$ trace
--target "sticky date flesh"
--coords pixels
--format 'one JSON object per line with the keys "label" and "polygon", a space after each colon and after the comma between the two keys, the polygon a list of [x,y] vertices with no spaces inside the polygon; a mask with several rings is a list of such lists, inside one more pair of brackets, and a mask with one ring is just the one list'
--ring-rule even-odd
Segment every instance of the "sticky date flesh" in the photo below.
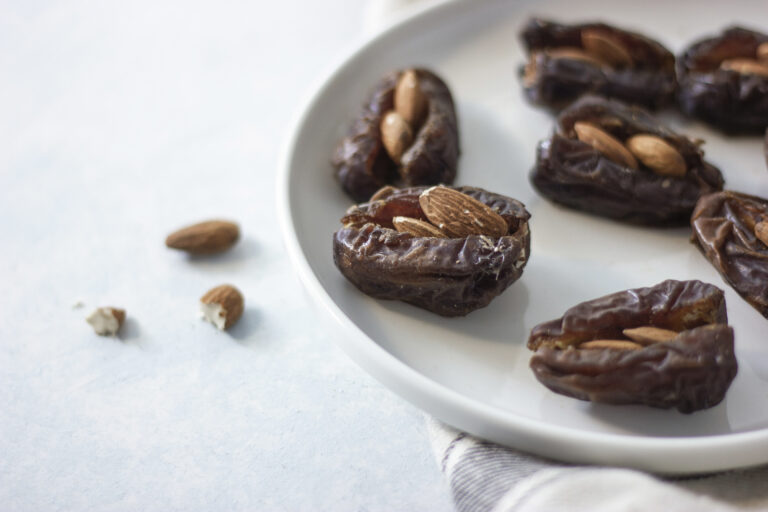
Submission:
{"label": "sticky date flesh", "polygon": [[730,285],[750,304],[768,319],[768,239],[767,224],[759,224],[768,221],[768,199],[730,191],[725,191],[702,197],[692,215],[693,241],[704,255]]}
{"label": "sticky date flesh", "polygon": [[[521,70],[525,94],[531,102],[557,109],[564,107],[582,95],[590,93],[615,98],[652,108],[660,107],[672,101],[676,90],[674,55],[659,43],[642,35],[600,23],[565,25],[541,19],[531,19],[522,32],[522,39],[529,56],[529,63]],[[603,65],[590,59],[561,58],[549,50],[560,48],[583,50],[584,32],[600,34],[615,42],[631,61],[623,66],[607,63]]]}
{"label": "sticky date flesh", "polygon": [[692,116],[697,117],[727,132],[735,132],[760,133],[768,127],[768,76],[751,73],[744,73],[722,66],[723,62],[729,59],[756,59],[758,47],[768,41],[768,35],[736,27],[726,30],[718,36],[699,41],[690,46],[677,61],[680,91],[679,100],[682,110]]}
{"label": "sticky date flesh", "polygon": [[486,305],[520,277],[530,254],[529,214],[521,203],[513,199],[477,188],[461,187],[455,188],[488,206],[502,217],[508,224],[508,233],[504,236],[471,235],[461,238],[441,238],[417,236],[393,230],[392,218],[400,216],[427,221],[419,203],[419,195],[429,187],[414,187],[391,191],[382,199],[353,206],[342,219],[343,227],[334,234],[333,243],[334,262],[343,275],[364,293],[379,299],[400,300],[444,316],[462,316]]}
{"label": "sticky date flesh", "polygon": [[[530,174],[530,180],[539,193],[551,200],[575,209],[627,222],[651,225],[685,225],[700,196],[723,189],[723,179],[719,170],[704,160],[700,143],[666,128],[650,113],[639,107],[633,107],[617,101],[587,95],[560,113],[556,131],[551,138],[538,143],[536,163]],[[687,169],[684,176],[661,176],[646,168],[632,169],[610,159],[577,137],[573,126],[578,122],[589,123],[621,141],[640,134],[652,135],[664,141],[681,155]]]}
{"label": "sticky date flesh", "polygon": [[[675,408],[684,413],[709,408],[720,403],[737,372],[733,341],[733,330],[728,325],[723,291],[714,286],[698,281],[678,281],[668,280],[651,287],[622,291],[576,305],[559,318],[534,327],[528,341],[529,348],[535,350],[530,365],[537,379],[554,392],[577,399],[610,404],[640,404],[660,408]],[[642,326],[650,326],[678,332],[672,339],[628,350],[617,348],[578,348],[582,343],[601,339],[622,340],[625,329]]]}
{"label": "sticky date flesh", "polygon": [[406,186],[452,183],[455,177],[459,152],[459,138],[457,121],[452,96],[446,84],[436,74],[424,69],[415,69],[420,89],[428,101],[426,117],[414,133],[414,140],[402,156],[399,164],[392,160],[383,145],[380,125],[384,116],[394,108],[395,89],[403,71],[391,72],[378,82],[345,136],[336,147],[332,161],[337,178],[345,192],[357,202],[367,201],[375,191],[387,184]]}

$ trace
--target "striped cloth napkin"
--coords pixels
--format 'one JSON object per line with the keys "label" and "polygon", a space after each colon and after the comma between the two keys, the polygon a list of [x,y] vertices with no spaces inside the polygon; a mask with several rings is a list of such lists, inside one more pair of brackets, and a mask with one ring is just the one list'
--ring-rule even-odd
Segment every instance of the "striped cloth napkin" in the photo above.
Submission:
{"label": "striped cloth napkin", "polygon": [[711,475],[662,480],[641,472],[624,469],[569,465],[541,458],[475,438],[428,417],[427,421],[429,436],[437,462],[447,480],[458,512],[657,512],[661,510],[680,512],[728,512],[754,510],[768,511],[768,466],[749,470],[730,471]]}

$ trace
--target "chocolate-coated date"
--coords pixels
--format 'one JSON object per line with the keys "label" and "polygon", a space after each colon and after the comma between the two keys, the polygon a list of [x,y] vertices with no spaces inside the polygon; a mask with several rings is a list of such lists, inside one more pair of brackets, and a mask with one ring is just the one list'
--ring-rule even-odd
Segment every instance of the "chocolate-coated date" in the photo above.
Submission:
{"label": "chocolate-coated date", "polygon": [[728,326],[723,292],[714,286],[698,281],[675,281],[669,280],[652,287],[627,290],[582,303],[568,310],[561,318],[538,325],[532,330],[528,343],[529,348],[535,350],[530,365],[537,379],[554,392],[583,400],[613,404],[641,404],[661,408],[676,408],[684,414],[711,407],[721,402],[737,371],[733,342],[733,330]]}

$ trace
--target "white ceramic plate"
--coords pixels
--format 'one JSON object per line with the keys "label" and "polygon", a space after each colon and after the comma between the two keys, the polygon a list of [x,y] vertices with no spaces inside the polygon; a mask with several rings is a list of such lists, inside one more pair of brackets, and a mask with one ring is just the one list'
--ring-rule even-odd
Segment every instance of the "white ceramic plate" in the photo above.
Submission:
{"label": "white ceramic plate", "polygon": [[[626,466],[668,473],[701,472],[768,463],[768,322],[732,291],[688,240],[688,229],[663,230],[630,226],[556,207],[536,195],[527,179],[537,142],[551,132],[554,118],[524,102],[515,69],[524,61],[517,34],[531,13],[566,21],[599,19],[654,36],[676,53],[697,37],[720,31],[727,19],[766,23],[763,1],[712,2],[703,10],[698,0],[664,3],[653,9],[648,2],[499,1],[447,3],[422,13],[380,34],[357,50],[333,71],[305,107],[285,154],[279,191],[281,220],[289,253],[306,287],[332,320],[340,345],[361,366],[401,396],[449,424],[491,440],[545,456],[572,461]],[[463,318],[446,319],[402,303],[370,299],[345,280],[332,263],[331,238],[350,202],[333,179],[329,162],[334,146],[377,79],[388,70],[414,65],[430,66],[448,82],[457,103],[462,151],[457,183],[478,186],[523,200],[532,214],[532,255],[521,279],[488,306]],[[528,332],[535,324],[558,316],[575,303],[629,287],[649,286],[668,278],[705,280],[726,289],[730,320],[735,329],[740,370],[723,404],[689,415],[643,407],[597,405],[553,394],[537,382],[528,367],[530,352],[524,347]],[[768,176],[760,138],[729,138],[670,113],[666,118],[675,128],[706,139],[707,158],[723,170],[728,187],[768,197]]]}

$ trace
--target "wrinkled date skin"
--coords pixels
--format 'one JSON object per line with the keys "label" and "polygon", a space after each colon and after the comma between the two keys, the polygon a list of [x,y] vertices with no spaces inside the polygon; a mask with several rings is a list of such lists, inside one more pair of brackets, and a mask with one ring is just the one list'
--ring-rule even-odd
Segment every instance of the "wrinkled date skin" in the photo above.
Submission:
{"label": "wrinkled date skin", "polygon": [[414,187],[395,191],[386,198],[351,207],[341,222],[345,225],[333,235],[334,262],[343,275],[364,293],[379,299],[400,300],[444,316],[462,316],[486,305],[520,277],[530,254],[529,214],[521,203],[513,199],[477,188],[459,186],[455,189],[478,200],[496,211],[508,223],[508,234],[497,238],[480,235],[472,235],[462,238],[443,238],[421,237],[393,230],[392,218],[396,216],[404,216],[422,220],[426,218],[419,204],[419,195],[429,187]]}
{"label": "wrinkled date skin", "polygon": [[704,255],[730,285],[750,304],[768,319],[768,245],[756,236],[756,227],[760,221],[768,220],[768,200],[753,196],[730,191],[724,191],[701,198],[692,216],[693,240]]}
{"label": "wrinkled date skin", "polygon": [[[670,226],[687,224],[697,201],[702,195],[723,189],[724,181],[719,170],[704,160],[699,144],[685,136],[670,131],[649,113],[639,107],[632,107],[617,101],[588,96],[578,101],[560,114],[556,133],[550,138],[539,143],[535,167],[531,171],[530,180],[539,193],[551,200],[569,207],[626,222],[649,225]],[[673,147],[684,159],[688,171],[681,177],[661,176],[645,168],[633,170],[607,158],[591,146],[577,139],[573,129],[577,121],[589,122],[622,141],[636,134],[649,134],[657,136]]]}
{"label": "wrinkled date skin", "polygon": [[[675,56],[659,43],[639,34],[622,30],[602,23],[591,23],[575,25],[565,25],[540,19],[531,19],[522,32],[522,39],[529,56],[529,64],[522,71],[525,94],[531,102],[557,109],[564,107],[582,95],[589,93],[615,98],[652,108],[658,108],[673,101],[676,91]],[[634,65],[617,69],[579,60],[550,57],[545,50],[553,48],[582,48],[582,34],[583,30],[595,30],[608,34],[620,42],[632,58]]]}
{"label": "wrinkled date skin", "polygon": [[[582,400],[613,404],[642,404],[659,408],[677,408],[680,412],[687,413],[711,407],[721,402],[737,371],[737,362],[734,355],[733,330],[728,326],[723,292],[714,286],[698,281],[677,281],[669,280],[652,287],[627,290],[582,303],[568,310],[563,317],[538,325],[532,331],[527,345],[536,352],[529,363],[537,379],[554,392]],[[677,335],[669,341],[653,343],[634,350],[579,348],[579,344],[590,340],[621,337],[623,328],[650,326],[676,331]]]}
{"label": "wrinkled date skin", "polygon": [[719,36],[702,40],[689,47],[677,61],[679,84],[679,102],[682,110],[689,115],[699,118],[728,133],[761,133],[768,125],[768,77],[757,74],[746,74],[720,67],[723,60],[735,58],[754,58],[758,46],[762,43],[768,42],[768,36],[742,28],[734,27],[726,30]]}
{"label": "wrinkled date skin", "polygon": [[399,166],[388,155],[381,142],[380,124],[385,113],[393,109],[395,85],[403,72],[398,71],[388,74],[379,81],[357,117],[352,123],[346,136],[341,140],[336,148],[332,161],[338,179],[345,192],[358,202],[367,201],[371,195],[384,185],[408,186],[452,183],[455,177],[459,152],[459,137],[457,119],[451,94],[446,84],[436,74],[424,69],[416,69],[420,88],[428,99],[426,118],[415,135],[415,140],[403,156]]}

